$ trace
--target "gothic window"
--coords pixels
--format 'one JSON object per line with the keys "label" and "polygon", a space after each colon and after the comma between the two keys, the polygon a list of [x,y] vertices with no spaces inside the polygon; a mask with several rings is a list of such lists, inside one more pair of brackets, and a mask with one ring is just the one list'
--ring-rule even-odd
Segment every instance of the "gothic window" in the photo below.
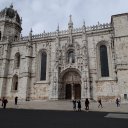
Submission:
{"label": "gothic window", "polygon": [[15,34],[14,41],[17,41],[18,40],[18,36],[16,35]]}
{"label": "gothic window", "polygon": [[46,70],[47,58],[47,54],[44,52],[42,52],[41,55],[41,69],[40,80],[46,80]]}
{"label": "gothic window", "polygon": [[16,75],[14,75],[12,85],[12,91],[17,91],[18,89],[18,76]]}
{"label": "gothic window", "polygon": [[1,39],[1,30],[0,32],[0,41]]}
{"label": "gothic window", "polygon": [[69,51],[68,54],[68,63],[75,63],[75,56],[74,51]]}
{"label": "gothic window", "polygon": [[20,66],[20,53],[16,53],[15,56],[15,68],[19,68]]}
{"label": "gothic window", "polygon": [[108,61],[107,48],[105,45],[101,45],[100,48],[100,57],[101,71],[101,76],[104,77],[108,77],[109,76],[109,72]]}

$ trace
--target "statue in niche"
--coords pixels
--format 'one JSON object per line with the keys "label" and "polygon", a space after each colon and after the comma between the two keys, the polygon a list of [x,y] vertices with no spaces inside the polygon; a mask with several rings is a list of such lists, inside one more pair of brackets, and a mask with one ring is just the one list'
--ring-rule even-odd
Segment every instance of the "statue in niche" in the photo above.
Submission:
{"label": "statue in niche", "polygon": [[71,63],[75,63],[75,56],[74,51],[69,51],[68,54],[68,62]]}

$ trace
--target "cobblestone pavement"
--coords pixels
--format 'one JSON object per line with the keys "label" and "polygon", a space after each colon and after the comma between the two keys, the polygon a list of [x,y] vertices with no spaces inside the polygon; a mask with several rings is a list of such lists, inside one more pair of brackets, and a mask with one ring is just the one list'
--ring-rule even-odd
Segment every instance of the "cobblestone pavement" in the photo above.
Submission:
{"label": "cobblestone pavement", "polygon": [[[43,101],[18,101],[18,105],[14,105],[14,101],[9,101],[7,105],[7,108],[25,109],[34,109],[49,110],[60,110],[71,111],[72,109],[72,101],[47,101],[41,100]],[[120,107],[116,107],[116,104],[115,103],[111,103],[103,102],[103,108],[98,108],[98,103],[96,102],[91,102],[90,105],[90,110],[88,111],[92,111],[107,112],[119,112],[128,113],[128,103],[121,103]],[[82,104],[82,110],[85,110],[84,103],[83,101]],[[0,108],[2,107],[0,104]]]}

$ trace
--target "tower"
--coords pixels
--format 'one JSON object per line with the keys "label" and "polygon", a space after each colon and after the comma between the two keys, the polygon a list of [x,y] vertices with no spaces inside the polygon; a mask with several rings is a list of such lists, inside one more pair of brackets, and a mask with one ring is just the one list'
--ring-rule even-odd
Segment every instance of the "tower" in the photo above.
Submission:
{"label": "tower", "polygon": [[21,30],[22,30],[21,26],[21,22],[22,22],[19,16],[19,15],[16,10],[13,9],[13,5],[11,3],[10,7],[6,8],[1,11],[0,12],[0,97],[6,96],[7,81],[8,75],[9,64],[10,60],[11,48],[11,43],[15,41],[19,41],[20,37]]}
{"label": "tower", "polygon": [[21,26],[22,20],[16,10],[13,9],[13,5],[11,3],[10,7],[6,8],[1,11],[0,12],[0,40],[3,41],[8,39],[6,38],[12,39],[10,40],[15,41],[19,40],[21,31],[22,30]]}

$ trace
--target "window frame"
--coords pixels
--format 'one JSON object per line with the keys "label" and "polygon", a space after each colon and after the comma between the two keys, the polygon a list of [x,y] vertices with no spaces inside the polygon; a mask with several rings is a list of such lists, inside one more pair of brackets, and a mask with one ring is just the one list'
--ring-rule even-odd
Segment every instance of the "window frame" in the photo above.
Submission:
{"label": "window frame", "polygon": [[[19,87],[19,82],[18,75],[15,74],[12,78],[12,84],[11,91],[13,92],[17,92]],[[17,82],[17,86],[16,84]],[[15,89],[16,88],[18,89]]]}
{"label": "window frame", "polygon": [[[42,53],[41,51],[40,59],[40,81],[46,81],[47,73],[47,53],[43,51]],[[43,71],[42,66],[42,58],[43,60],[42,55],[45,55],[45,72],[44,70],[45,74],[45,77],[44,75],[45,79],[41,79],[43,77],[42,74],[42,69]],[[43,61],[43,63],[44,63],[44,62]]]}
{"label": "window frame", "polygon": [[[49,62],[49,55],[47,49],[41,49],[38,51],[37,58],[36,66],[37,64],[36,69],[36,80],[35,84],[38,83],[36,84],[48,83],[49,79],[49,74],[48,69],[49,71],[49,64],[48,66]],[[41,55],[44,51],[45,52],[47,56],[47,58],[46,62],[47,60],[46,65],[46,80],[42,80],[44,81],[40,80],[41,68]]]}
{"label": "window frame", "polygon": [[[111,44],[110,46],[111,42],[103,40],[99,42],[96,44],[96,59],[97,57],[96,61],[97,63],[96,62],[97,70],[97,80],[102,80],[100,81],[105,80],[114,80],[114,74],[112,66],[113,62],[112,63],[113,59],[112,61],[112,55]],[[107,77],[102,77],[101,74],[100,57],[100,47],[101,45],[105,45],[107,49],[108,62],[109,76]]]}
{"label": "window frame", "polygon": [[[100,45],[100,47],[99,47],[99,54],[101,55],[99,57],[100,57],[100,71],[101,71],[101,77],[109,77],[110,75],[109,75],[110,73],[109,73],[109,64],[108,64],[108,52],[107,52],[107,48],[106,45]],[[104,61],[106,62],[105,65],[103,66],[104,63]],[[104,66],[108,69],[105,69]],[[102,54],[105,54],[102,56]],[[104,58],[104,60],[103,59]],[[104,48],[104,49],[103,49]],[[103,50],[104,50],[104,51]],[[105,58],[106,57],[106,58]],[[106,71],[105,71],[106,70]]]}
{"label": "window frame", "polygon": [[[73,49],[69,49],[67,52],[67,63],[70,63],[69,54],[70,53],[72,52],[74,55],[74,57],[72,56],[73,57],[72,60],[71,64],[74,64],[76,61],[75,54],[75,50]],[[74,59],[74,63],[73,61]]]}
{"label": "window frame", "polygon": [[15,55],[14,62],[14,67],[15,69],[19,69],[20,67],[21,56],[19,52],[18,51]]}

